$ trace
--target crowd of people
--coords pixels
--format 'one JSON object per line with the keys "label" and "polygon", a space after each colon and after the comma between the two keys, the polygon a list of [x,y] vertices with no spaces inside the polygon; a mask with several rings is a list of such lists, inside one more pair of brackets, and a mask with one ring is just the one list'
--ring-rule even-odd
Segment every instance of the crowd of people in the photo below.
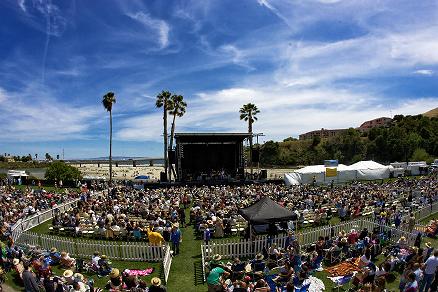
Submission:
{"label": "crowd of people", "polygon": [[58,192],[48,192],[42,188],[27,188],[17,189],[13,186],[9,185],[0,186],[0,215],[1,233],[4,239],[11,235],[11,227],[20,220],[32,215],[39,213],[52,208],[57,205],[70,201],[79,197],[78,192],[65,189],[63,189]]}
{"label": "crowd of people", "polygon": [[[108,257],[97,252],[86,262],[82,259],[74,259],[65,251],[59,252],[55,247],[48,250],[44,250],[34,247],[30,249],[25,249],[17,245],[10,241],[7,245],[2,245],[2,256],[1,261],[3,273],[13,270],[12,274],[19,285],[23,285],[25,292],[37,292],[41,291],[54,292],[89,292],[105,290],[114,291],[149,292],[166,292],[166,287],[162,285],[160,277],[153,277],[148,284],[141,276],[150,275],[154,269],[140,270],[130,270],[126,269],[122,271],[112,265]],[[97,275],[100,277],[106,277],[108,280],[104,287],[96,288],[92,278],[84,276],[85,272],[90,275]],[[52,272],[56,265],[65,270],[62,275],[56,275]]]}
{"label": "crowd of people", "polygon": [[313,275],[323,270],[323,265],[334,283],[338,286],[348,285],[351,291],[362,291],[381,292],[385,291],[387,284],[396,280],[393,272],[401,273],[399,292],[430,292],[437,291],[438,279],[438,249],[429,242],[425,243],[425,248],[421,248],[421,242],[416,242],[415,246],[408,246],[403,236],[395,243],[391,244],[385,240],[386,234],[378,229],[370,231],[365,228],[359,232],[353,229],[348,232],[343,231],[332,237],[320,237],[316,243],[302,247],[291,231],[283,247],[273,243],[261,253],[257,254],[253,260],[242,261],[238,258],[223,261],[221,255],[216,255],[206,264],[208,292],[223,291],[229,292],[234,291],[248,292],[259,291],[265,292],[302,291],[323,291],[325,287],[322,281]]}
{"label": "crowd of people", "polygon": [[[77,267],[78,261],[62,251],[55,259],[51,253],[58,254],[55,250],[48,251],[48,255],[35,258],[29,262],[10,239],[10,227],[20,219],[75,198],[82,198],[71,210],[56,212],[52,220],[52,229],[58,232],[62,229],[72,230],[74,236],[90,234],[110,239],[137,240],[147,240],[153,245],[161,245],[166,241],[172,244],[173,255],[177,255],[182,237],[181,227],[192,223],[197,231],[202,231],[206,241],[227,236],[242,219],[238,211],[265,196],[294,212],[296,218],[283,226],[284,230],[292,231],[305,222],[309,213],[313,214],[314,224],[323,224],[335,215],[343,220],[366,215],[372,216],[379,223],[392,224],[398,227],[404,224],[412,230],[415,224],[412,212],[438,201],[438,179],[436,175],[418,178],[402,178],[387,182],[355,182],[346,185],[318,186],[307,185],[290,187],[276,184],[255,184],[235,186],[175,186],[164,188],[138,190],[125,185],[109,188],[102,184],[93,184],[91,188],[101,191],[92,196],[89,192],[80,194],[63,190],[57,193],[26,189],[16,190],[9,186],[0,187],[0,214],[3,238],[12,242],[5,249],[3,265],[6,269],[20,267],[22,282],[34,285],[33,279],[27,271],[36,270],[36,284],[57,287],[74,291],[92,290],[92,285],[79,275],[67,273],[64,277],[53,277],[50,273],[50,265],[60,265],[71,272]],[[207,280],[210,291],[268,291],[298,287],[319,283],[312,273],[320,269],[322,263],[335,264],[337,259],[357,258],[357,289],[365,289],[371,285],[377,292],[384,284],[378,274],[390,271],[403,264],[402,281],[405,285],[399,291],[409,291],[405,287],[415,286],[408,271],[415,272],[418,264],[423,272],[423,278],[415,278],[421,292],[428,291],[436,282],[430,272],[436,257],[431,250],[416,250],[406,247],[402,248],[403,240],[398,243],[395,255],[389,255],[382,265],[373,265],[375,258],[382,252],[386,234],[366,230],[359,232],[352,230],[347,233],[320,239],[310,247],[301,247],[291,232],[286,246],[269,246],[265,253],[257,255],[254,261],[245,262],[235,259],[230,263],[210,264]],[[137,283],[135,287],[146,286],[141,281],[133,280],[104,262],[105,257],[96,253],[94,269],[99,276],[108,277],[117,283]],[[403,256],[422,253],[422,262],[409,263]],[[186,219],[186,208],[190,208],[190,217]],[[437,232],[437,225],[432,222],[430,227]],[[275,273],[276,277],[263,277]]]}

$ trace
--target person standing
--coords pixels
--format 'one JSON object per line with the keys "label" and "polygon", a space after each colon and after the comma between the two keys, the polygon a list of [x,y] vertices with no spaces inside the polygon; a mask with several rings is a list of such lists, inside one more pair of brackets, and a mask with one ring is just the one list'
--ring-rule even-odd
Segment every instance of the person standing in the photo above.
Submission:
{"label": "person standing", "polygon": [[37,280],[35,275],[32,271],[32,270],[31,266],[29,262],[24,262],[24,270],[22,275],[25,291],[26,292],[36,292],[40,291],[39,288]]}
{"label": "person standing", "polygon": [[424,275],[422,283],[419,291],[422,292],[428,292],[436,273],[438,265],[438,250],[435,250],[433,256],[430,257],[426,260],[425,264]]}
{"label": "person standing", "polygon": [[180,228],[179,230],[179,225],[180,224],[176,223],[172,226],[171,236],[170,237],[172,244],[172,248],[174,252],[174,255],[178,255],[179,253],[179,247],[182,240],[182,234]]}

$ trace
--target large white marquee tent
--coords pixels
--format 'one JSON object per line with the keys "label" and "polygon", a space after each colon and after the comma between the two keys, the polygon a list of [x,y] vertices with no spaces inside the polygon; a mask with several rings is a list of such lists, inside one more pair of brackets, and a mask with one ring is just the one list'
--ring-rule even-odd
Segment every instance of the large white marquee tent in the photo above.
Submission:
{"label": "large white marquee tent", "polygon": [[291,185],[308,184],[313,182],[313,178],[315,177],[317,184],[328,184],[332,182],[341,183],[356,180],[372,180],[389,178],[392,166],[387,166],[371,161],[361,161],[349,166],[341,164],[337,165],[337,171],[336,176],[328,177],[326,175],[326,167],[323,165],[317,165],[309,166],[299,169],[294,172],[288,173],[285,174],[284,178],[286,185]]}

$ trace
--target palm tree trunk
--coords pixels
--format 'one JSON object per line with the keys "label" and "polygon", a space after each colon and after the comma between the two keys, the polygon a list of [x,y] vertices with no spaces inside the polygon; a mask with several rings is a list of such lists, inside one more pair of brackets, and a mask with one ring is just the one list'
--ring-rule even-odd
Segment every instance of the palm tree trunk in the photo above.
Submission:
{"label": "palm tree trunk", "polygon": [[250,137],[250,151],[249,155],[250,171],[251,176],[253,175],[253,171],[252,154],[253,143],[252,130],[252,120],[251,122],[252,117],[251,115],[249,121],[248,126],[248,130]]}
{"label": "palm tree trunk", "polygon": [[167,127],[167,99],[164,99],[163,110],[163,123],[164,131],[163,129],[164,149],[164,171],[167,178],[168,162],[168,158],[167,151],[168,146]]}
{"label": "palm tree trunk", "polygon": [[[175,128],[176,114],[174,114],[171,128],[170,145],[169,149],[172,150],[173,148],[173,144],[174,134]],[[171,169],[172,171],[173,166],[169,163],[169,181],[171,181]]]}
{"label": "palm tree trunk", "polygon": [[110,182],[110,186],[112,186],[112,111],[109,111],[110,115],[110,147],[109,152],[110,150],[109,159],[109,164]]}

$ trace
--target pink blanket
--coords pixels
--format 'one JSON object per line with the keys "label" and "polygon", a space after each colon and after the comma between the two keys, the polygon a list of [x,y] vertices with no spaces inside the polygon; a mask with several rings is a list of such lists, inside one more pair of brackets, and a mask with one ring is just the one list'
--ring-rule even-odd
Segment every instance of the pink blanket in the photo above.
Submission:
{"label": "pink blanket", "polygon": [[131,276],[147,276],[153,273],[154,268],[147,268],[149,269],[141,270],[130,270],[126,269],[125,272],[126,273]]}

